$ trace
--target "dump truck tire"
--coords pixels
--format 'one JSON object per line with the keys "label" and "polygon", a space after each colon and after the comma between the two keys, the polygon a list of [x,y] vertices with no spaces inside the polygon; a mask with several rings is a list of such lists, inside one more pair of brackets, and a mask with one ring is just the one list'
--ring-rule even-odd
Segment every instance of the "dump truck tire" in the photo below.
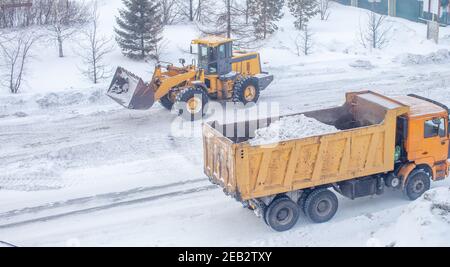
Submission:
{"label": "dump truck tire", "polygon": [[424,193],[430,189],[431,183],[430,181],[431,179],[430,175],[425,170],[421,169],[416,169],[418,170],[415,170],[410,174],[408,179],[404,188],[404,192],[407,197],[411,200],[415,200],[422,196]]}
{"label": "dump truck tire", "polygon": [[167,94],[163,96],[159,101],[163,107],[169,110],[172,110],[174,104],[171,99],[170,100],[169,94]]}
{"label": "dump truck tire", "polygon": [[309,194],[305,201],[305,212],[308,218],[312,221],[316,223],[323,223],[328,221],[332,219],[336,213],[338,208],[338,199],[334,193],[327,189],[316,189]]}
{"label": "dump truck tire", "polygon": [[258,82],[255,78],[249,77],[237,80],[234,86],[233,93],[233,101],[236,102],[240,102],[244,104],[250,103],[251,102],[256,103],[258,100],[260,95],[260,91],[259,87]]}
{"label": "dump truck tire", "polygon": [[178,115],[187,120],[195,121],[202,118],[205,113],[205,107],[208,101],[208,95],[203,89],[199,88],[187,88],[178,93],[176,97],[175,106],[177,110]]}
{"label": "dump truck tire", "polygon": [[300,212],[297,204],[287,197],[283,197],[275,199],[266,209],[264,216],[265,222],[274,230],[279,232],[286,231],[292,228],[297,222],[299,218]]}
{"label": "dump truck tire", "polygon": [[306,191],[304,192],[303,192],[300,198],[299,198],[297,203],[299,207],[301,212],[306,215],[305,205],[307,197],[309,196],[310,192],[311,191]]}

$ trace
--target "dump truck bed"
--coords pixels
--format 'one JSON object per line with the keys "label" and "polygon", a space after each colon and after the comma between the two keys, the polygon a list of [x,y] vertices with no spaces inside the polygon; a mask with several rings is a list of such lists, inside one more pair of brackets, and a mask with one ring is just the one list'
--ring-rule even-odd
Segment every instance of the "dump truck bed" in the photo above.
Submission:
{"label": "dump truck bed", "polygon": [[204,157],[204,171],[213,183],[221,185],[225,193],[233,196],[240,201],[258,198],[352,179],[390,171],[394,169],[396,126],[397,117],[408,112],[410,107],[394,100],[370,91],[354,93],[348,93],[346,97],[346,103],[339,107],[303,113],[307,117],[313,118],[323,123],[335,126],[339,131],[334,133],[284,141],[266,145],[252,146],[249,141],[253,136],[254,130],[268,126],[281,118],[271,118],[255,121],[247,121],[225,125],[215,122],[204,124],[203,129]]}

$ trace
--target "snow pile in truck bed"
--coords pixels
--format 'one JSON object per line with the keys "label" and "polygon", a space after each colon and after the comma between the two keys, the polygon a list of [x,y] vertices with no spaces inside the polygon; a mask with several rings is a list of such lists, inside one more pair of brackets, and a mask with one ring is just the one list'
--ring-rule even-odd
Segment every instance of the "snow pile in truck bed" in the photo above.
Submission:
{"label": "snow pile in truck bed", "polygon": [[309,137],[337,132],[339,131],[336,127],[325,124],[313,118],[306,117],[305,115],[301,114],[302,115],[290,116],[281,118],[280,120],[273,123],[268,127],[259,129],[255,131],[255,138],[250,140],[250,144],[254,146],[276,143],[282,141]]}
{"label": "snow pile in truck bed", "polygon": [[440,187],[426,192],[422,197],[407,206],[394,224],[378,231],[374,236],[376,239],[381,241],[380,245],[391,246],[450,246],[450,188],[446,187]]}

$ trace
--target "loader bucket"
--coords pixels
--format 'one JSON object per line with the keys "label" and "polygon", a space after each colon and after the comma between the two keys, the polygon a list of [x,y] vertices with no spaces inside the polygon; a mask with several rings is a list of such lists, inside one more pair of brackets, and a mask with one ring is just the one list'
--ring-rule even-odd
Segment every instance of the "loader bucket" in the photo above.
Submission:
{"label": "loader bucket", "polygon": [[107,92],[107,95],[118,103],[126,108],[130,109],[139,110],[146,110],[152,107],[155,100],[154,95],[155,91],[152,85],[154,83],[148,84],[144,83],[142,79],[130,72],[118,66],[110,86]]}

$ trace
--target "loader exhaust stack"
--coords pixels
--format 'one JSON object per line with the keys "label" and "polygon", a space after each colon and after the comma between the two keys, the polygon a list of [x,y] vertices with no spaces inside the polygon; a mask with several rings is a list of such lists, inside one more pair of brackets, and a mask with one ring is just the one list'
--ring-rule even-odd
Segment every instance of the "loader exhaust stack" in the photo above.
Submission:
{"label": "loader exhaust stack", "polygon": [[146,110],[150,109],[153,105],[155,101],[155,92],[156,86],[153,79],[151,83],[146,83],[140,78],[134,74],[128,71],[121,67],[118,67],[116,71],[110,86],[107,92],[107,95],[118,103],[126,108],[136,110]]}

